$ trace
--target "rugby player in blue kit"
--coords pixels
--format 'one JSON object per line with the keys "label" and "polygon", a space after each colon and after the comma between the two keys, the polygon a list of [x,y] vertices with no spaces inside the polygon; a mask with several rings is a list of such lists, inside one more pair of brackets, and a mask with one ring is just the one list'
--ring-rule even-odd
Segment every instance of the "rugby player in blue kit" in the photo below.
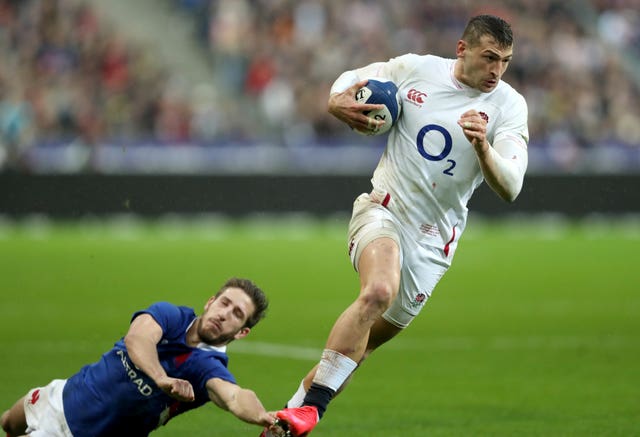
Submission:
{"label": "rugby player in blue kit", "polygon": [[256,323],[265,316],[268,303],[262,290],[248,279],[231,278],[206,302],[203,314],[198,317],[192,308],[159,302],[133,314],[128,333],[96,362],[85,366],[67,380],[56,379],[46,386],[32,389],[1,417],[2,428],[11,437],[23,435],[38,436],[92,437],[107,436],[145,436],[177,415],[201,406],[211,401],[244,422],[269,427],[275,422],[275,416],[266,410],[254,392],[237,385],[234,377],[227,368],[226,345],[231,341],[245,337]]}

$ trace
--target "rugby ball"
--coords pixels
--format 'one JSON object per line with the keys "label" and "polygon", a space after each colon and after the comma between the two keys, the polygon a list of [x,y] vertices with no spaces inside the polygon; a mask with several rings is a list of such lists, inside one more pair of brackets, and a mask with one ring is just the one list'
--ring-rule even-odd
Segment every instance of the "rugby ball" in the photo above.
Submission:
{"label": "rugby ball", "polygon": [[393,126],[396,122],[400,114],[401,108],[397,87],[392,81],[379,78],[374,79],[369,79],[367,84],[356,92],[355,98],[357,103],[378,104],[385,105],[382,109],[370,111],[365,111],[364,114],[372,118],[385,121],[385,124],[376,130],[363,131],[357,130],[355,131],[364,135],[381,135],[387,133]]}

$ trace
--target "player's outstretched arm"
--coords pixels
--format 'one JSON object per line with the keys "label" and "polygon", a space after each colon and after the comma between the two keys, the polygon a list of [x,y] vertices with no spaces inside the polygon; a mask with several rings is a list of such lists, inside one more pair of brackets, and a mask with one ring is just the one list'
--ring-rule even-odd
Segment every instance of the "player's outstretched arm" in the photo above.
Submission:
{"label": "player's outstretched arm", "polygon": [[186,380],[169,377],[160,363],[157,352],[157,344],[162,337],[162,327],[148,314],[139,314],[132,322],[124,339],[128,354],[133,363],[153,380],[160,389],[170,396],[180,401],[187,402],[193,401],[195,397],[192,385]]}
{"label": "player's outstretched arm", "polygon": [[273,426],[276,420],[275,413],[267,412],[255,393],[251,390],[242,388],[237,385],[218,378],[211,378],[206,384],[210,399],[219,407],[230,412],[242,421],[260,426],[269,427]]}

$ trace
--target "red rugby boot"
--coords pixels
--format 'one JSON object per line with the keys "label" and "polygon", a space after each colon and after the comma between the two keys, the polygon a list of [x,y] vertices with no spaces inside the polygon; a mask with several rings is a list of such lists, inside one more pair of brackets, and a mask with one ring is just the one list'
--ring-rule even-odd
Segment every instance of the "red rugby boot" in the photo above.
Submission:
{"label": "red rugby boot", "polygon": [[287,430],[292,437],[305,437],[312,431],[319,421],[319,417],[317,408],[313,406],[301,406],[303,407],[291,408],[286,408],[277,412],[276,417],[287,426]]}

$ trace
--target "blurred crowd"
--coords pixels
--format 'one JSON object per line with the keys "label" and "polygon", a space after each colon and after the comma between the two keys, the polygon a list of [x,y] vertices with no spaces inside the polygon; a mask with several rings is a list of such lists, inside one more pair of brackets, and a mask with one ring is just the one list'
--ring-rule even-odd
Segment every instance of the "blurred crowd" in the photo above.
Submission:
{"label": "blurred crowd", "polygon": [[78,0],[0,0],[0,167],[29,170],[28,150],[71,143],[90,151],[105,143],[125,145],[142,142],[167,147],[188,144],[211,148],[228,142],[269,143],[288,148],[312,144],[342,144],[363,141],[325,112],[329,86],[341,71],[409,52],[454,56],[455,45],[469,17],[478,13],[498,14],[512,23],[515,36],[514,59],[504,78],[523,94],[529,104],[531,149],[544,149],[555,167],[572,172],[584,166],[584,155],[605,161],[618,153],[640,153],[640,29],[640,11],[637,0],[595,0],[580,2],[557,0],[507,0],[480,7],[474,0],[377,0],[163,0],[195,23],[194,44],[205,46],[211,59],[213,84],[196,84],[191,93],[177,93],[170,85],[175,73],[151,59],[146,50],[125,39],[116,28],[100,19],[90,5]]}
{"label": "blurred crowd", "polygon": [[90,149],[106,139],[132,138],[158,135],[162,119],[164,88],[169,74],[147,56],[145,50],[122,38],[118,32],[107,23],[101,22],[92,8],[83,2],[60,0],[0,0],[0,159],[5,165],[27,170],[26,153],[29,148],[74,142]]}

